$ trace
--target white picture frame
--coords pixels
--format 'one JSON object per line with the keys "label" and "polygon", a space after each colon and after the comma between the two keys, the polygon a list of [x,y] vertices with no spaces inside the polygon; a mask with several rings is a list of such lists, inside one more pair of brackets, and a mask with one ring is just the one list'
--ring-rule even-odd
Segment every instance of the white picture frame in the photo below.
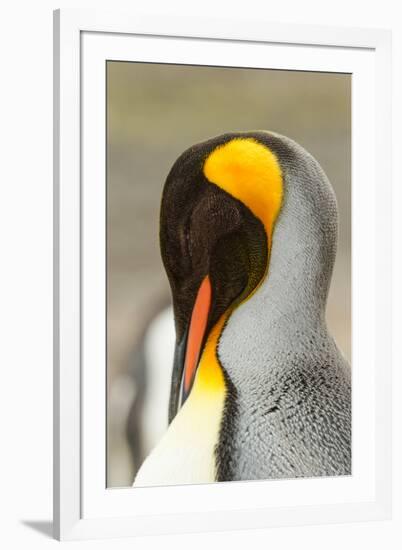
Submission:
{"label": "white picture frame", "polygon": [[[59,10],[54,13],[54,231],[55,248],[54,373],[54,536],[59,539],[76,539],[266,527],[271,526],[372,520],[390,518],[391,506],[391,247],[391,213],[391,88],[390,81],[391,37],[389,31],[274,24],[258,21],[150,17],[94,11]],[[352,73],[352,155],[353,363],[352,477],[227,483],[191,486],[107,489],[105,481],[105,269],[105,117],[105,61],[110,59],[338,72]]]}

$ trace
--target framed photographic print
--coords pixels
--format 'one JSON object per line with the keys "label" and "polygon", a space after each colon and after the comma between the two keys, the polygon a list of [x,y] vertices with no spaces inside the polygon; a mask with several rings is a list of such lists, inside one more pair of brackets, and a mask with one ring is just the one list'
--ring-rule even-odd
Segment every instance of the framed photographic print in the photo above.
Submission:
{"label": "framed photographic print", "polygon": [[259,21],[155,18],[124,14],[65,10],[55,12],[54,69],[55,107],[55,433],[54,512],[55,536],[60,539],[90,538],[380,519],[390,517],[391,487],[391,296],[390,273],[391,243],[390,104],[390,35],[388,31],[282,25]]}

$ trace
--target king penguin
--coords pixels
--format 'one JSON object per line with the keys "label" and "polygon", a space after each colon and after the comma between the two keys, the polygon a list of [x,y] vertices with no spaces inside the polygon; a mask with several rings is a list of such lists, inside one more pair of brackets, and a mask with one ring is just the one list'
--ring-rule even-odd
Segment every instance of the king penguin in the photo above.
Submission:
{"label": "king penguin", "polygon": [[188,484],[228,481],[347,475],[351,474],[351,374],[349,366],[327,328],[325,310],[337,247],[338,213],[334,191],[318,162],[302,147],[290,139],[271,132],[227,133],[193,146],[184,152],[173,165],[163,189],[160,217],[160,240],[162,260],[171,286],[176,336],[170,396],[168,429],[140,468],[133,486]]}

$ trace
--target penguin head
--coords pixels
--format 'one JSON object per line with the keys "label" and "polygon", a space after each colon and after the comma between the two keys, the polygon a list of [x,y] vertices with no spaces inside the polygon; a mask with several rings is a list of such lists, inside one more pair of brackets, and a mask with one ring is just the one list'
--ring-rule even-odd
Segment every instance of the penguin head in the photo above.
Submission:
{"label": "penguin head", "polygon": [[[325,188],[325,203],[332,200],[333,196],[325,187],[325,178],[319,173],[320,182],[315,189],[303,189],[297,181],[298,170],[307,170],[314,181],[315,163],[310,167],[304,150],[286,138],[265,132],[226,134],[196,145],[184,152],[174,164],[167,178],[163,192],[160,219],[160,241],[162,258],[168,277],[172,293],[176,332],[176,343],[169,415],[171,421],[191,391],[199,361],[209,335],[219,322],[224,331],[233,312],[253,297],[274,269],[271,263],[283,247],[287,256],[285,264],[291,267],[292,255],[297,254],[297,247],[309,246],[309,238],[333,241],[333,216],[327,221],[331,233],[323,236],[321,213],[317,216],[315,192],[319,196]],[[285,227],[277,239],[277,226],[281,223]],[[310,233],[307,222],[311,223],[316,230]],[[286,230],[289,219],[291,230]]]}

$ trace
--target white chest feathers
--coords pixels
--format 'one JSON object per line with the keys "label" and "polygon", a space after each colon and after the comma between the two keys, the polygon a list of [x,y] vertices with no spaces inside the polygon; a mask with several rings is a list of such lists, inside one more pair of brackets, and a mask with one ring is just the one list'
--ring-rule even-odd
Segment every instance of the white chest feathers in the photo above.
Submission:
{"label": "white chest feathers", "polygon": [[134,486],[174,485],[207,483],[216,481],[216,463],[215,450],[218,442],[224,406],[225,392],[215,391],[208,393],[197,391],[196,383],[188,398],[157,445],[144,462],[138,472],[134,482]]}

